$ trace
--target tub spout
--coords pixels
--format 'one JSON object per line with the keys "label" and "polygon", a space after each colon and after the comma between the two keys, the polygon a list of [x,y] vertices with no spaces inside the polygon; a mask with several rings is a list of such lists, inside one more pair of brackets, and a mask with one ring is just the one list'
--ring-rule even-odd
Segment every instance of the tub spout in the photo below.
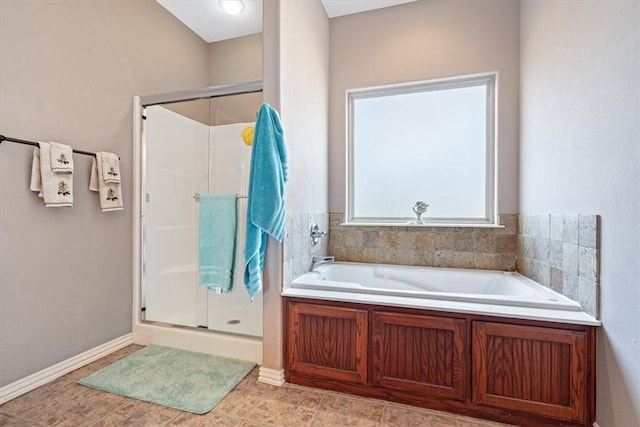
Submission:
{"label": "tub spout", "polygon": [[330,264],[334,263],[336,257],[332,256],[312,256],[312,265],[311,270],[313,271],[314,270],[321,265],[326,264]]}

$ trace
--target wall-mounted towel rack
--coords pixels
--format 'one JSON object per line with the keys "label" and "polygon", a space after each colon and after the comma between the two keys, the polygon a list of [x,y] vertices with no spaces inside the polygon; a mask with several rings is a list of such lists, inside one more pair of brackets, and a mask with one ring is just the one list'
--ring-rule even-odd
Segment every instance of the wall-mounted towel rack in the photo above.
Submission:
{"label": "wall-mounted towel rack", "polygon": [[[195,193],[193,197],[196,203],[200,201],[200,193]],[[245,199],[249,196],[243,195],[236,195],[236,200],[241,199]]]}
{"label": "wall-mounted towel rack", "polygon": [[[2,135],[0,135],[0,143],[1,143],[5,141],[11,142],[38,147],[39,147],[39,143],[31,141],[13,138]],[[96,154],[97,153],[80,150],[73,149],[73,153],[76,153],[91,156],[96,156]]]}

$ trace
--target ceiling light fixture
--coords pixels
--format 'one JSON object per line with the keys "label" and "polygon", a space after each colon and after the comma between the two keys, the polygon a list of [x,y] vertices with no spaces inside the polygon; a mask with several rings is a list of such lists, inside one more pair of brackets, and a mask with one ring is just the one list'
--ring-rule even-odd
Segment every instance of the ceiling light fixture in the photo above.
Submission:
{"label": "ceiling light fixture", "polygon": [[231,15],[237,15],[244,11],[245,7],[243,0],[219,0],[219,6],[227,13]]}

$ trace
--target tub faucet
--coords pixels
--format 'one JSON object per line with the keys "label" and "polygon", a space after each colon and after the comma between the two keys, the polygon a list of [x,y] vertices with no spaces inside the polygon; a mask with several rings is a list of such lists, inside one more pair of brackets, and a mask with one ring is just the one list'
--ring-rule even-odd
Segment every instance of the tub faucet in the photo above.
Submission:
{"label": "tub faucet", "polygon": [[330,264],[334,263],[336,257],[332,256],[314,256],[316,255],[312,256],[312,265],[311,270],[313,271],[314,270],[321,265],[326,264]]}

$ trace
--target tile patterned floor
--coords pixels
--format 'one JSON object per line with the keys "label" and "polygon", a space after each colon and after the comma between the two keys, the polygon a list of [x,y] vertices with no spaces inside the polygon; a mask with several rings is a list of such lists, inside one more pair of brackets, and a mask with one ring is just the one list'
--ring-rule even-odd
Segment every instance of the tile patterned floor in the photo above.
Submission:
{"label": "tile patterned floor", "polygon": [[79,426],[106,427],[121,426],[185,426],[202,427],[207,426],[230,427],[302,426],[321,427],[341,426],[420,427],[497,427],[505,425],[382,401],[288,384],[283,387],[271,386],[257,382],[258,370],[254,370],[208,414],[196,415],[92,389],[77,384],[77,380],[141,348],[141,346],[131,345],[0,406],[0,427]]}

